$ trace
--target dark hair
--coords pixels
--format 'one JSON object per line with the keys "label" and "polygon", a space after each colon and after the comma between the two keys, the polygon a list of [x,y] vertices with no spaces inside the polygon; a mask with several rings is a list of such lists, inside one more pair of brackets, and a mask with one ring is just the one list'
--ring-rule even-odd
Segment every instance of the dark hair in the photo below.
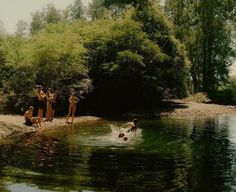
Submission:
{"label": "dark hair", "polygon": [[42,89],[43,89],[42,85],[35,85],[35,87],[39,89],[39,88]]}
{"label": "dark hair", "polygon": [[133,122],[135,124],[137,124],[138,120],[136,119],[134,119]]}

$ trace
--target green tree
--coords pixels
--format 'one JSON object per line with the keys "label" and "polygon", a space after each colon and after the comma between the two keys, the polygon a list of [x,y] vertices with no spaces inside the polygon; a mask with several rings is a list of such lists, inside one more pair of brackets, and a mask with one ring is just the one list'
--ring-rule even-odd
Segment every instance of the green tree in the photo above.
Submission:
{"label": "green tree", "polygon": [[[128,16],[126,19],[110,22],[111,26],[107,26],[106,33],[97,33],[87,44],[89,56],[90,75],[94,82],[95,90],[93,94],[96,106],[101,108],[110,107],[118,109],[127,109],[135,107],[153,106],[159,102],[162,98],[165,91],[170,88],[172,96],[181,97],[186,94],[185,80],[188,72],[184,47],[177,40],[172,37],[168,37],[171,39],[169,45],[170,53],[166,52],[164,53],[158,43],[149,38],[149,34],[143,31],[143,24],[134,20]],[[103,25],[100,21],[97,25]],[[107,21],[102,22],[107,23]],[[168,55],[166,53],[173,55]]]}
{"label": "green tree", "polygon": [[[185,46],[178,41],[175,37],[173,27],[161,10],[158,1],[148,0],[150,1],[142,1],[136,0],[132,1],[112,1],[108,0],[104,2],[108,7],[111,3],[120,4],[132,4],[135,8],[131,13],[131,17],[136,21],[142,23],[142,30],[148,34],[148,38],[157,45],[158,45],[162,52],[168,56],[164,63],[162,64],[158,62],[152,64],[155,66],[161,66],[162,69],[160,74],[161,76],[161,81],[163,81],[162,90],[170,93],[174,97],[185,97],[188,93],[189,71],[189,62],[185,50]],[[151,70],[150,72],[155,72],[155,70]]]}
{"label": "green tree", "polygon": [[42,12],[38,11],[34,12],[36,13],[32,13],[32,22],[30,24],[30,32],[31,34],[35,34],[41,31],[44,27],[43,15]]}
{"label": "green tree", "polygon": [[16,35],[23,37],[26,37],[28,35],[28,31],[29,27],[27,22],[23,20],[21,20],[17,22],[16,27]]}
{"label": "green tree", "polygon": [[31,34],[35,34],[41,31],[45,28],[47,24],[53,24],[58,23],[62,21],[63,21],[63,15],[60,10],[56,9],[54,5],[50,4],[48,4],[46,8],[45,8],[41,11],[36,11],[36,12],[32,14],[32,21],[30,24],[30,30]]}
{"label": "green tree", "polygon": [[69,25],[59,24],[55,25],[48,25],[43,32],[41,32],[33,36],[29,39],[24,39],[16,37],[10,37],[7,41],[9,51],[6,54],[6,62],[11,69],[7,74],[9,74],[7,80],[3,81],[3,89],[8,95],[8,107],[12,109],[16,112],[26,108],[30,104],[34,104],[33,99],[35,95],[33,91],[36,84],[41,84],[45,88],[51,87],[57,89],[59,94],[58,102],[62,104],[62,110],[65,110],[66,103],[71,90],[77,92],[80,96],[89,92],[92,88],[91,81],[88,75],[88,70],[85,64],[85,58],[86,50],[78,38],[77,34],[69,29]]}
{"label": "green tree", "polygon": [[103,1],[104,0],[91,0],[93,1],[89,3],[88,14],[91,18],[93,20],[104,19],[109,18],[109,16],[110,14],[108,9],[104,6]]}
{"label": "green tree", "polygon": [[58,23],[62,21],[62,18],[61,11],[55,8],[56,7],[52,4],[48,4],[46,8],[43,10],[43,14],[44,22],[47,24],[53,24]]}
{"label": "green tree", "polygon": [[135,7],[136,7],[148,4],[149,3],[153,1],[151,0],[145,0],[147,1],[139,0],[104,0],[104,5],[108,7],[111,5],[123,6],[126,5],[131,5]]}
{"label": "green tree", "polygon": [[166,0],[166,11],[169,16],[174,22],[176,35],[186,46],[188,51],[188,55],[192,63],[191,71],[195,92],[200,91],[205,91],[212,94],[223,84],[227,83],[229,67],[232,63],[232,58],[234,54],[232,43],[231,21],[233,17],[236,3],[235,1],[223,1],[215,0],[217,1],[209,0],[206,1],[200,0],[195,1],[189,0],[184,1],[180,0],[175,1],[171,0]]}
{"label": "green tree", "polygon": [[83,18],[84,16],[84,8],[81,0],[75,0],[73,4],[68,7],[69,11],[69,20],[73,21],[79,19]]}
{"label": "green tree", "polygon": [[81,42],[80,44],[76,33],[69,30],[63,24],[57,25],[48,26],[45,32],[31,40],[32,50],[30,64],[31,62],[36,72],[36,83],[44,86],[45,87],[52,87],[57,89],[60,95],[61,99],[65,102],[67,102],[67,97],[72,89],[73,90],[80,94],[89,92],[91,88],[91,82],[88,76],[88,70],[85,64],[85,58],[86,50]]}
{"label": "green tree", "polygon": [[[14,109],[20,109],[31,102],[34,95],[33,90],[35,84],[41,84],[45,88],[52,87],[57,89],[59,94],[58,100],[64,107],[67,102],[69,92],[73,90],[77,92],[80,96],[84,94],[88,99],[84,102],[94,109],[97,109],[99,113],[104,109],[109,109],[109,111],[114,111],[134,108],[153,107],[161,101],[165,95],[179,98],[186,95],[188,87],[189,63],[186,55],[185,46],[176,39],[172,24],[168,20],[160,8],[157,1],[116,1],[115,5],[110,5],[107,8],[110,15],[107,19],[99,19],[100,16],[91,21],[75,18],[71,20],[70,15],[71,8],[61,11],[49,6],[42,10],[35,13],[31,26],[31,31],[33,35],[28,38],[23,38],[19,36],[11,36],[7,37],[2,49],[7,51],[2,53],[4,63],[11,67],[10,76],[7,81],[3,81],[2,86],[6,91],[10,102],[9,106]],[[115,19],[113,14],[116,9],[119,13],[126,12],[119,19]],[[91,93],[92,87],[95,90]],[[26,99],[29,103],[24,102]],[[99,6],[104,7],[100,3]],[[27,84],[29,86],[24,89]]]}
{"label": "green tree", "polygon": [[29,65],[25,64],[12,69],[11,75],[7,81],[5,81],[3,90],[4,89],[5,93],[8,93],[8,99],[7,104],[9,108],[9,111],[11,111],[15,113],[18,112],[24,112],[29,105],[32,105],[33,101],[34,94],[33,92],[33,88],[35,84],[35,74],[32,69],[33,68]]}
{"label": "green tree", "polygon": [[[170,93],[174,97],[183,97],[187,95],[189,87],[188,88],[189,74],[189,63],[185,48],[185,46],[178,41],[175,37],[173,27],[159,7],[159,4],[153,1],[149,1],[141,4],[142,6],[137,7],[132,17],[133,19],[143,24],[142,28],[148,35],[149,39],[157,44],[160,48],[162,52],[166,54],[168,58],[162,66],[162,80],[164,85],[164,89]],[[158,63],[155,64],[158,65]]]}
{"label": "green tree", "polygon": [[6,35],[2,34],[0,36],[0,72],[1,70],[0,77],[0,89],[4,88],[3,87],[4,82],[10,77],[11,73],[11,67],[7,65],[7,58],[8,50],[7,39]]}

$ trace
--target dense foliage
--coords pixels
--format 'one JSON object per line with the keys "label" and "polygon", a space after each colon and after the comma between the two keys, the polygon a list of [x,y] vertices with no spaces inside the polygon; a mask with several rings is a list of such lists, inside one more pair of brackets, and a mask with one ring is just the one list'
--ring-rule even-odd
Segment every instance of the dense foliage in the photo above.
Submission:
{"label": "dense foliage", "polygon": [[174,21],[176,37],[182,41],[186,46],[188,51],[188,55],[192,63],[191,72],[195,92],[200,91],[204,91],[212,96],[224,85],[228,82],[229,68],[233,62],[235,57],[235,48],[232,37],[233,37],[235,13],[236,1],[220,0],[179,0],[166,0],[166,13]]}
{"label": "dense foliage", "polygon": [[[141,1],[137,0],[124,1],[120,0],[92,0],[86,13],[80,0],[76,0],[73,4],[60,11],[50,4],[45,8],[32,14],[32,21],[29,26],[23,21],[18,21],[16,35],[0,34],[0,88],[2,93],[8,97],[8,107],[15,111],[24,110],[30,104],[35,104],[35,98],[34,88],[36,84],[41,84],[45,89],[51,87],[58,91],[58,101],[63,112],[67,108],[67,99],[70,92],[75,91],[82,100],[79,105],[87,112],[121,111],[135,108],[154,107],[164,98],[181,98],[189,94],[191,87],[190,68],[196,92],[201,89],[208,91],[216,90],[218,85],[227,80],[228,69],[233,53],[228,25],[222,25],[223,16],[214,16],[214,11],[222,8],[208,0],[209,8],[212,12],[210,17],[204,12],[205,8],[200,0],[198,4],[189,2],[180,7],[181,0],[175,1],[168,0],[166,11],[168,15],[173,21],[174,25],[169,21],[156,0]],[[214,19],[214,23],[205,23],[208,19]],[[176,9],[184,9],[181,13]],[[197,11],[202,5],[201,12]],[[229,13],[231,9],[222,13]]]}
{"label": "dense foliage", "polygon": [[[96,36],[86,45],[89,50],[89,59],[90,73],[91,77],[94,81],[94,100],[99,108],[104,107],[104,104],[111,108],[117,107],[126,108],[153,106],[159,102],[168,91],[168,96],[179,97],[184,97],[187,93],[188,62],[185,53],[185,48],[173,35],[173,30],[163,14],[159,13],[157,7],[147,7],[144,9],[132,9],[124,19],[117,21],[106,30],[108,33]],[[166,41],[165,46],[163,41]]]}

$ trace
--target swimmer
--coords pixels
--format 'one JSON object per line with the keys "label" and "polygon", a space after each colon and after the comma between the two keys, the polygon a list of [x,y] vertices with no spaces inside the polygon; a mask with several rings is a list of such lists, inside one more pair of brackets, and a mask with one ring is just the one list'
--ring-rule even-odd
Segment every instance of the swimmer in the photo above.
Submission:
{"label": "swimmer", "polygon": [[127,141],[129,139],[127,137],[123,137],[123,141]]}
{"label": "swimmer", "polygon": [[131,132],[136,132],[138,127],[137,124],[138,120],[136,119],[134,119],[133,122],[129,122],[122,125],[121,128],[128,129],[126,132],[128,133]]}
{"label": "swimmer", "polygon": [[131,127],[128,131],[128,132],[132,131],[130,132],[136,132],[137,130],[137,119],[134,119],[133,121],[133,125],[131,125]]}
{"label": "swimmer", "polygon": [[118,137],[121,138],[125,136],[125,134],[123,133],[119,133]]}

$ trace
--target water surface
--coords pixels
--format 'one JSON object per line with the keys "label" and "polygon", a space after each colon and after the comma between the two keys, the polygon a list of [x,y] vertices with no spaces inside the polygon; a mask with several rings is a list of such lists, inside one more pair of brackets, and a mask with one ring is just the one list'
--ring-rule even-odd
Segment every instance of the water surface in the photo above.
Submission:
{"label": "water surface", "polygon": [[90,123],[82,125],[59,128],[39,133],[32,133],[24,136],[13,143],[0,145],[0,191],[23,192],[46,192],[63,191],[67,192],[82,191],[163,191],[168,192],[207,191],[218,192],[225,191],[227,192],[236,191],[236,116],[223,116],[210,119],[164,119],[152,121],[140,121],[137,133],[128,133],[128,142],[118,138],[119,131],[118,126],[123,122],[102,122]]}

